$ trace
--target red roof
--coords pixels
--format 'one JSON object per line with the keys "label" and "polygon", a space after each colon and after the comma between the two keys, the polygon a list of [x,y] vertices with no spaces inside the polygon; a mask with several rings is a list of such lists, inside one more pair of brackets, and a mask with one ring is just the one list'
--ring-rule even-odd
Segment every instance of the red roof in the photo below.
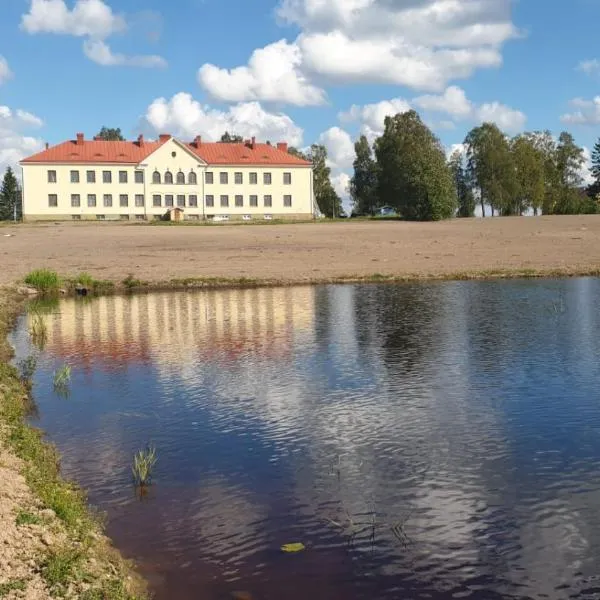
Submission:
{"label": "red roof", "polygon": [[137,142],[121,141],[97,141],[83,141],[80,145],[75,141],[64,142],[22,160],[22,163],[118,163],[138,164],[167,141],[145,142],[141,145]]}
{"label": "red roof", "polygon": [[[161,135],[159,141],[119,141],[73,140],[64,142],[22,160],[22,164],[35,163],[108,163],[139,164],[162,145],[171,139],[171,136]],[[217,165],[255,165],[310,166],[311,163],[288,153],[286,143],[277,147],[266,144],[248,142],[244,143],[218,143],[194,142],[182,144],[190,151],[208,164]]]}

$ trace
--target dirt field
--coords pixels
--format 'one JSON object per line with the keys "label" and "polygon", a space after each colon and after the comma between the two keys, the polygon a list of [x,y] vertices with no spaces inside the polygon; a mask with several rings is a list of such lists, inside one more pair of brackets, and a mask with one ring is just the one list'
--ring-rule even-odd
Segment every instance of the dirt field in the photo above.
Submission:
{"label": "dirt field", "polygon": [[245,277],[286,281],[305,281],[378,274],[400,276],[433,276],[514,270],[559,271],[588,273],[600,268],[600,216],[575,216],[571,217],[510,218],[458,220],[434,223],[376,222],[346,222],[278,225],[206,226],[157,226],[99,223],[30,224],[0,227],[1,283],[15,282],[34,268],[47,267],[67,276],[87,271],[97,278],[119,281],[132,272],[137,278],[152,282],[189,277]]}

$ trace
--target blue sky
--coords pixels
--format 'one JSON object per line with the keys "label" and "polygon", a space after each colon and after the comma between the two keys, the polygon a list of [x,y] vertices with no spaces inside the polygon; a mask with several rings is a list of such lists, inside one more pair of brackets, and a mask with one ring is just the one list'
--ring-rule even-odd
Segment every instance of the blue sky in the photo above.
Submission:
{"label": "blue sky", "polygon": [[600,21],[600,0],[376,0],[180,0],[168,3],[156,0],[3,0],[0,24],[0,169],[43,146],[74,137],[78,130],[92,137],[102,125],[120,127],[129,138],[141,132],[151,136],[164,131],[189,139],[197,134],[216,139],[224,129],[275,141],[286,140],[301,147],[320,140],[329,149],[336,185],[342,190],[351,171],[352,142],[360,132],[376,137],[385,114],[414,107],[448,147],[461,142],[469,128],[484,120],[495,121],[510,134],[536,129],[571,130],[580,144],[590,148],[600,133],[600,92],[600,48],[597,42],[597,25]]}

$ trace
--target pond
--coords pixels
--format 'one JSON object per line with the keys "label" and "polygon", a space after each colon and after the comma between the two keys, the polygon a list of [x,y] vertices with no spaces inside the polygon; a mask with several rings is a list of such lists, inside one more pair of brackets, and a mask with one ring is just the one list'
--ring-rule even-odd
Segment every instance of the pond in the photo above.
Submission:
{"label": "pond", "polygon": [[[573,279],[385,285],[328,286],[177,293],[64,299],[44,315],[48,332],[33,383],[39,413],[32,422],[44,429],[61,452],[63,473],[88,489],[90,502],[108,514],[108,533],[126,556],[135,559],[159,599],[227,599],[242,591],[254,599],[400,599],[600,598],[600,279]],[[155,446],[158,459],[149,493],[140,498],[132,482],[132,455],[149,443]],[[53,392],[53,373],[67,362],[73,370],[69,397]],[[35,351],[28,338],[28,316],[22,316],[13,340],[21,357]],[[281,545],[300,542],[306,547],[301,553],[282,553]]]}

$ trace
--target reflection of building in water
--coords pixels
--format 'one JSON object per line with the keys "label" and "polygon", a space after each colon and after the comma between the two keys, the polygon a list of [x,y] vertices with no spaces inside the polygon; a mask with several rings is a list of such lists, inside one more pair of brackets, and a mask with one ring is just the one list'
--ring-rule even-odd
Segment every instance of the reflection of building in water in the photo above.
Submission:
{"label": "reflection of building in water", "polygon": [[204,358],[231,360],[248,353],[281,358],[291,355],[294,337],[305,331],[312,332],[314,313],[313,288],[307,287],[271,288],[181,293],[168,292],[129,296],[107,296],[86,301],[75,298],[61,301],[58,312],[45,316],[48,327],[47,352],[67,359],[74,365],[90,365],[96,361],[108,362],[116,366],[132,363],[151,362],[172,366]]}

